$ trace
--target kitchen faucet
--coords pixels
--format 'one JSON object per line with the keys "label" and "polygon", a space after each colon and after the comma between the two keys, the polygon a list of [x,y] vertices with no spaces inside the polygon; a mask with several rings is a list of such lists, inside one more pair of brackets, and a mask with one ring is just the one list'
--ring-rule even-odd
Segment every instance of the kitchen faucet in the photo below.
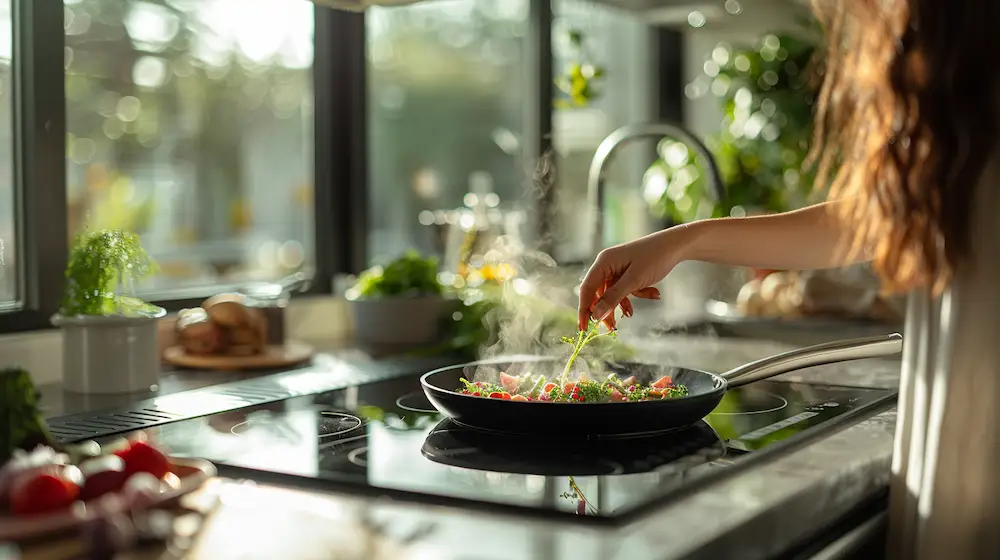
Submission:
{"label": "kitchen faucet", "polygon": [[605,195],[605,180],[602,174],[611,157],[620,146],[634,139],[651,137],[664,138],[672,138],[681,142],[693,150],[707,168],[707,185],[709,194],[717,203],[725,197],[723,182],[716,162],[706,146],[689,131],[678,125],[664,122],[658,123],[645,123],[626,125],[616,130],[606,137],[597,148],[591,164],[588,176],[588,211],[592,212],[592,234],[591,257],[595,258],[603,248],[603,234]]}

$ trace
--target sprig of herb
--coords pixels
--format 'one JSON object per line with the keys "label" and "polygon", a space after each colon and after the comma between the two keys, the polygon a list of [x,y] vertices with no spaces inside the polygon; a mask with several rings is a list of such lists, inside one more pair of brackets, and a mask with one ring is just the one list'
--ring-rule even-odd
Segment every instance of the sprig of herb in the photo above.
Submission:
{"label": "sprig of herb", "polygon": [[579,331],[575,339],[571,337],[562,337],[561,341],[565,343],[573,345],[573,351],[568,361],[560,378],[560,385],[565,385],[569,373],[574,363],[583,349],[591,342],[601,337],[610,335],[614,339],[616,336],[616,330],[609,330],[605,332],[600,332],[600,323],[591,319],[587,329]]}

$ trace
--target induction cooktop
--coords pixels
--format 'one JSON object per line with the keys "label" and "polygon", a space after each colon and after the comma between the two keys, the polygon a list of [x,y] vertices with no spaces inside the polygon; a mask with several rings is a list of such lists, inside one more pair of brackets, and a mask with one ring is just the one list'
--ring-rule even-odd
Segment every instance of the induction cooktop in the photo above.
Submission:
{"label": "induction cooktop", "polygon": [[578,439],[556,436],[535,437],[482,432],[458,425],[439,414],[420,391],[418,376],[403,376],[156,426],[144,431],[175,455],[206,458],[217,464],[222,475],[438,504],[461,505],[578,522],[622,523],[725,475],[739,470],[860,415],[874,412],[895,400],[892,390],[766,381],[730,390],[712,414],[691,427],[662,434],[618,439]]}

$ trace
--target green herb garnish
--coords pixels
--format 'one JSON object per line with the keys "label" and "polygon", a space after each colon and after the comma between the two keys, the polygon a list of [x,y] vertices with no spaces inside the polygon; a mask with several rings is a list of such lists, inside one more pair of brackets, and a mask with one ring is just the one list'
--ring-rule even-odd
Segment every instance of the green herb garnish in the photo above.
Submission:
{"label": "green herb garnish", "polygon": [[560,385],[565,385],[567,377],[573,365],[583,348],[591,342],[603,336],[611,335],[612,339],[616,337],[616,331],[612,330],[603,333],[599,332],[600,323],[591,319],[587,329],[579,331],[575,339],[571,337],[562,337],[561,341],[565,343],[573,345],[573,351],[568,361],[560,378]]}

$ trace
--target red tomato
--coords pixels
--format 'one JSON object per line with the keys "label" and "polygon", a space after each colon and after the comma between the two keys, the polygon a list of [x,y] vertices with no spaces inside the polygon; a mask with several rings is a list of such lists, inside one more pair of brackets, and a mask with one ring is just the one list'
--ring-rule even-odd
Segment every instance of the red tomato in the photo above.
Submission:
{"label": "red tomato", "polygon": [[651,386],[657,388],[661,389],[666,388],[672,385],[672,380],[670,376],[663,376],[652,384]]}
{"label": "red tomato", "polygon": [[504,394],[500,392],[493,392],[489,394],[489,398],[502,399]]}
{"label": "red tomato", "polygon": [[114,455],[106,455],[101,457],[90,459],[82,463],[80,468],[83,473],[85,480],[79,496],[82,501],[90,500],[118,490],[123,486],[127,477],[125,470],[126,466],[124,461],[121,457]]}
{"label": "red tomato", "polygon": [[135,441],[126,449],[115,453],[124,460],[126,478],[138,472],[145,472],[161,478],[169,472],[169,461],[163,453],[145,441]]}
{"label": "red tomato", "polygon": [[571,393],[577,388],[576,383],[572,382],[569,382],[564,385],[563,390],[564,393]]}
{"label": "red tomato", "polygon": [[[15,480],[12,486],[10,497],[10,509],[16,515],[32,515],[65,508],[74,502],[80,492],[80,486],[73,478],[81,478],[67,476],[70,469],[54,468],[28,474]],[[72,467],[78,476],[79,471]]]}
{"label": "red tomato", "polygon": [[545,384],[542,391],[543,393],[547,393],[552,392],[550,391],[558,386],[554,383],[550,382]]}

